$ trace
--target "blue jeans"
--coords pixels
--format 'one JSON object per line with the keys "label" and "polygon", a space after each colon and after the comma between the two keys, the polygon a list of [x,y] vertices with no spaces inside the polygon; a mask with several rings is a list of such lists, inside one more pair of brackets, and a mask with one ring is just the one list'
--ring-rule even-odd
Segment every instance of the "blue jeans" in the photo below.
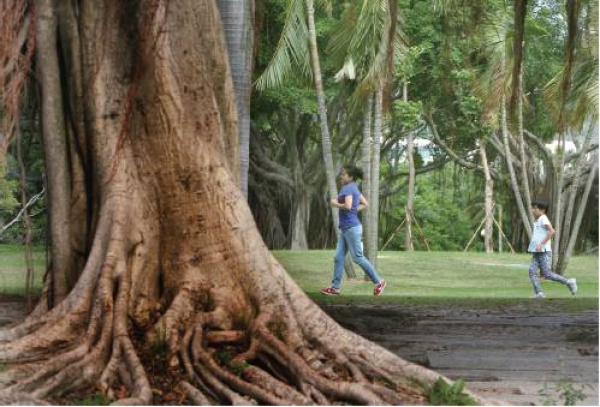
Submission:
{"label": "blue jeans", "polygon": [[568,284],[567,278],[552,272],[550,266],[552,256],[552,252],[534,252],[532,260],[529,269],[529,276],[536,294],[542,292],[542,290],[537,273],[538,268],[541,271],[541,275],[546,279],[566,285]]}
{"label": "blue jeans", "polygon": [[353,261],[361,267],[367,274],[373,283],[380,283],[381,279],[372,265],[363,254],[362,245],[362,224],[353,227],[341,230],[338,240],[334,260],[334,273],[332,283],[332,287],[338,289],[340,288],[344,267],[344,261],[346,254],[349,250]]}

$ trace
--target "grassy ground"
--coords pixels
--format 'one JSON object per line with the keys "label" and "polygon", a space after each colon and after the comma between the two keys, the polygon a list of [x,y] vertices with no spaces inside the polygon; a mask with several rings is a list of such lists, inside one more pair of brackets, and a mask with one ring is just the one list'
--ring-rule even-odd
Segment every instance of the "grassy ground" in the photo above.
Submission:
{"label": "grassy ground", "polygon": [[[23,296],[25,293],[25,277],[26,269],[24,255],[24,251],[23,246],[0,244],[0,294],[7,295],[16,295]],[[33,248],[34,260],[34,293],[40,292],[42,285],[42,280],[45,269],[45,252],[44,248],[38,247]]]}
{"label": "grassy ground", "polygon": [[[341,297],[323,296],[318,293],[318,289],[329,285],[332,277],[333,251],[277,251],[273,254],[285,267],[298,284],[312,297],[322,302],[360,302],[443,303],[488,307],[498,305],[519,303],[532,304],[530,298],[533,293],[528,274],[530,254],[497,254],[450,252],[380,252],[377,267],[379,273],[388,284],[383,295],[375,300],[372,295],[372,283],[362,280],[362,270],[355,265],[359,280],[349,280],[344,277]],[[578,280],[579,292],[574,300],[566,286],[553,282],[542,280],[542,285],[546,294],[559,308],[567,310],[598,309],[598,256],[577,256],[572,258],[565,274]]]}
{"label": "grassy ground", "polygon": [[[332,275],[333,251],[275,251],[274,255],[285,267],[298,284],[313,298],[321,302],[343,303],[347,302],[410,303],[460,304],[471,307],[490,307],[522,302],[531,305],[532,288],[528,276],[529,254],[490,254],[470,252],[380,252],[378,259],[378,272],[389,283],[383,295],[375,299],[372,295],[372,284],[362,280],[362,270],[355,266],[359,279],[350,281],[344,277],[341,297],[326,297],[319,294],[317,289],[329,285]],[[577,278],[579,289],[576,299],[572,298],[567,288],[554,282],[541,280],[546,295],[560,308],[567,310],[598,309],[598,256],[577,256],[572,258],[566,272],[566,276]],[[25,264],[22,246],[0,245],[0,294],[24,295]],[[45,255],[44,248],[34,248],[36,287],[39,291],[45,267]]]}

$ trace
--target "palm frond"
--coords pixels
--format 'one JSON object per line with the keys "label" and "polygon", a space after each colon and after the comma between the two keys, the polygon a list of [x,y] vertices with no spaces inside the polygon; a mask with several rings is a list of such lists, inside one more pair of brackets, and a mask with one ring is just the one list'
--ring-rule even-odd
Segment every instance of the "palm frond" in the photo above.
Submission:
{"label": "palm frond", "polygon": [[308,29],[306,21],[306,15],[303,0],[290,0],[286,14],[287,18],[278,44],[274,54],[267,67],[260,77],[256,81],[255,86],[260,91],[279,86],[283,83],[286,77],[291,74],[294,66],[299,69],[299,73],[303,76],[312,77],[312,71],[310,68],[310,56],[308,42]]}

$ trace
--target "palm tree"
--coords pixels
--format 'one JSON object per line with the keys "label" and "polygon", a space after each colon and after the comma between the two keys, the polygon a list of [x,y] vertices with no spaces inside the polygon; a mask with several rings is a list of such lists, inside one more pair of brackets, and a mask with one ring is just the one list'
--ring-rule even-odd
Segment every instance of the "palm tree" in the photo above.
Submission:
{"label": "palm tree", "polygon": [[365,252],[370,261],[375,265],[378,244],[379,192],[380,152],[384,123],[384,106],[390,105],[382,100],[390,87],[392,71],[397,59],[402,53],[405,40],[402,30],[398,28],[398,14],[396,1],[380,0],[373,1],[357,0],[350,3],[329,43],[329,53],[332,60],[342,67],[336,76],[337,81],[345,78],[356,81],[356,85],[354,106],[355,110],[371,114],[371,101],[374,97],[373,119],[373,132],[370,131],[371,117],[364,119],[363,155],[363,164],[365,168],[366,181],[363,185],[363,192],[370,203],[365,222]]}
{"label": "palm tree", "polygon": [[[319,122],[320,126],[323,160],[325,167],[327,186],[330,196],[337,196],[336,176],[334,162],[332,154],[332,145],[327,118],[327,111],[318,50],[314,17],[314,0],[290,0],[287,14],[287,18],[279,44],[269,64],[257,82],[257,88],[261,90],[280,85],[291,72],[292,62],[300,68],[301,73],[308,76],[312,75],[317,97]],[[345,270],[348,278],[355,278],[356,274],[348,257],[345,262]],[[331,208],[334,230],[339,233],[338,208]],[[310,67],[306,64],[310,60]]]}
{"label": "palm tree", "polygon": [[254,0],[218,0],[218,4],[226,40],[229,59],[236,97],[236,104],[238,116],[239,160],[239,183],[241,191],[247,200],[248,188],[249,149],[250,127],[250,110],[251,78],[253,67],[253,48],[254,37],[253,28]]}
{"label": "palm tree", "polygon": [[[486,52],[490,60],[481,76],[475,90],[483,100],[484,116],[494,119],[499,111],[499,123],[497,123],[501,137],[501,143],[493,144],[504,157],[510,179],[510,184],[524,229],[530,238],[532,219],[527,204],[529,197],[529,189],[527,185],[522,191],[520,185],[526,182],[519,182],[515,169],[515,159],[511,148],[512,136],[509,131],[508,92],[507,85],[515,82],[515,78],[509,74],[507,67],[513,60],[513,49],[509,46],[511,37],[514,36],[513,22],[507,9],[500,8],[497,13],[489,18],[490,22],[486,27],[483,37]],[[521,168],[521,178],[529,177],[525,170],[524,144],[521,140],[517,143],[520,151],[518,162]]]}

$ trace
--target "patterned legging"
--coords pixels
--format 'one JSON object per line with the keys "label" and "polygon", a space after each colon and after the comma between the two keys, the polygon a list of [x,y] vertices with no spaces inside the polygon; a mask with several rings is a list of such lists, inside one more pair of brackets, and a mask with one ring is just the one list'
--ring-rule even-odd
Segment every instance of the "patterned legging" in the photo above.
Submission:
{"label": "patterned legging", "polygon": [[529,275],[536,294],[542,292],[542,291],[537,273],[538,268],[540,270],[543,277],[549,280],[555,281],[567,285],[567,279],[560,275],[552,272],[550,268],[551,256],[552,252],[533,252],[533,258],[529,268]]}

